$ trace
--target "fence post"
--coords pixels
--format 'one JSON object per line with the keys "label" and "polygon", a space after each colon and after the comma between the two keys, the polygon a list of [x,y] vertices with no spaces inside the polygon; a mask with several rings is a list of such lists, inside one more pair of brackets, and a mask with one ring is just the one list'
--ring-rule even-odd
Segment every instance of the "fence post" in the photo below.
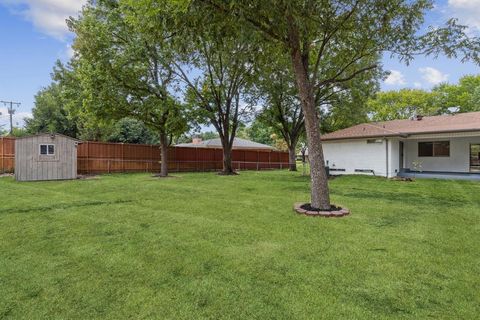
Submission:
{"label": "fence post", "polygon": [[86,171],[88,175],[89,173],[89,160],[90,162],[89,157],[89,143],[87,140],[86,145],[87,150],[86,161]]}
{"label": "fence post", "polygon": [[110,173],[110,159],[108,159],[107,162],[108,169],[108,173]]}
{"label": "fence post", "polygon": [[126,172],[125,171],[124,155],[124,143],[122,143],[121,146],[121,157],[122,169],[122,173]]}
{"label": "fence post", "polygon": [[1,172],[2,174],[5,173],[4,164],[4,152],[5,154],[4,147],[4,138],[0,138],[2,146],[1,144],[1,151],[0,155],[1,163],[0,169],[1,167]]}
{"label": "fence post", "polygon": [[195,171],[200,171],[200,169],[198,165],[198,148],[195,148]]}

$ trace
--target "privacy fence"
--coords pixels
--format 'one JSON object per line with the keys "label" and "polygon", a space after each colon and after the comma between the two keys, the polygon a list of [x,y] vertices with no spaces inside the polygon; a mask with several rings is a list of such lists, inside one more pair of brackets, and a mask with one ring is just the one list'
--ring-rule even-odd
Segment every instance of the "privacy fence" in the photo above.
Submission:
{"label": "privacy fence", "polygon": [[[92,142],[87,141],[79,145],[77,152],[77,165],[78,173],[84,174],[95,173],[138,172],[160,172],[161,155],[159,145],[145,145],[114,143]],[[223,155],[221,149],[201,148],[169,147],[169,170],[172,172],[213,171],[221,170]],[[233,150],[232,158],[234,168],[238,170],[259,170],[288,168],[288,153],[284,152],[263,150]],[[12,172],[14,168],[14,138],[0,138],[0,161],[0,172]]]}
{"label": "privacy fence", "polygon": [[5,138],[0,137],[0,174],[13,172],[14,168],[14,154],[15,140],[14,138],[4,137]]}

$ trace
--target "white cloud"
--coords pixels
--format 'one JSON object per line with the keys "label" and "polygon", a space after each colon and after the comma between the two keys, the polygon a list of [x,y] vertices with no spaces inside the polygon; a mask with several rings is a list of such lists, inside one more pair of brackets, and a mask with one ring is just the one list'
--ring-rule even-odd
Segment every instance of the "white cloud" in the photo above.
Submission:
{"label": "white cloud", "polygon": [[[28,112],[18,112],[18,111],[14,113],[13,118],[13,125],[16,127],[23,127],[25,123],[24,122],[24,118],[33,118],[32,113]],[[9,120],[9,116],[8,111],[6,107],[0,107],[0,129],[7,130],[9,130],[10,123]]]}
{"label": "white cloud", "polygon": [[480,31],[480,0],[448,0],[447,10],[446,11],[449,16],[453,17],[458,18],[460,23],[470,26],[474,31]]}
{"label": "white cloud", "polygon": [[430,84],[434,85],[447,81],[449,75],[448,74],[444,74],[440,71],[434,68],[430,67],[425,67],[423,68],[419,68],[420,73],[422,74],[422,78],[427,82]]}
{"label": "white cloud", "polygon": [[406,83],[404,76],[400,71],[396,70],[390,70],[390,72],[389,76],[385,79],[385,83],[388,85],[405,85]]}
{"label": "white cloud", "polygon": [[413,84],[415,88],[421,88],[422,86],[423,85],[419,82],[414,82]]}
{"label": "white cloud", "polygon": [[86,2],[86,0],[0,0],[0,4],[5,5],[15,12],[18,12],[28,20],[32,22],[35,27],[41,32],[53,37],[63,40],[69,32],[65,20],[71,16],[76,16],[82,7]]}
{"label": "white cloud", "polygon": [[70,44],[68,46],[67,44],[66,50],[66,54],[69,59],[71,59],[74,55],[74,51]]}

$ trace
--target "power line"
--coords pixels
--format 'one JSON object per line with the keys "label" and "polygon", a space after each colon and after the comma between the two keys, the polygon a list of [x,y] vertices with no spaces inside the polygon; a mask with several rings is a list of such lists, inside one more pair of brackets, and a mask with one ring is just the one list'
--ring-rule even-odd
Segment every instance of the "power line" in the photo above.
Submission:
{"label": "power line", "polygon": [[7,106],[7,111],[9,115],[10,125],[10,135],[14,134],[13,133],[13,115],[15,112],[14,106],[18,107],[22,104],[18,102],[8,101],[4,101],[0,100],[0,103],[2,103]]}

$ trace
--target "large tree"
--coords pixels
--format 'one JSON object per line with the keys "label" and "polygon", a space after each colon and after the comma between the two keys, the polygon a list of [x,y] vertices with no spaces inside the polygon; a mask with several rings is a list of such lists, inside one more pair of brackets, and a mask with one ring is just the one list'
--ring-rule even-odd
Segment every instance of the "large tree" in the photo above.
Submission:
{"label": "large tree", "polygon": [[388,91],[376,93],[376,96],[368,101],[367,106],[370,111],[372,120],[378,121],[382,121],[400,119],[408,119],[416,114],[423,115],[433,115],[437,114],[440,108],[435,106],[433,96],[431,92],[426,91],[419,89],[403,89],[396,91]]}
{"label": "large tree", "polygon": [[105,140],[108,136],[112,128],[112,121],[107,121],[96,117],[92,114],[83,112],[82,104],[85,98],[83,90],[80,84],[80,76],[70,63],[64,64],[57,60],[53,69],[52,75],[52,81],[50,85],[40,90],[35,97],[35,105],[33,109],[33,117],[25,120],[26,126],[26,130],[31,134],[47,132],[54,132],[63,134],[84,140]]}
{"label": "large tree", "polygon": [[149,0],[139,1],[129,0],[130,5],[136,13],[133,19],[139,19],[147,21],[149,33],[155,38],[162,34],[161,30],[169,27],[175,30],[169,42],[171,52],[175,61],[173,71],[180,83],[178,87],[185,95],[185,100],[195,115],[197,123],[212,125],[218,133],[223,149],[223,174],[234,174],[232,163],[232,150],[234,139],[240,124],[247,121],[252,109],[252,101],[249,89],[254,71],[255,57],[258,53],[258,41],[253,40],[257,35],[250,32],[246,32],[242,26],[235,23],[234,19],[229,19],[220,14],[213,13],[202,5],[195,3],[183,5],[183,1],[161,0]]}
{"label": "large tree", "polygon": [[178,77],[186,86],[186,98],[189,104],[197,115],[200,122],[213,125],[217,132],[221,141],[223,150],[223,174],[233,174],[232,155],[233,143],[240,125],[247,120],[252,113],[253,107],[250,91],[255,65],[255,57],[258,51],[258,47],[252,39],[252,35],[245,32],[238,26],[220,16],[210,16],[200,7],[192,6],[182,16],[182,22],[178,26],[181,35],[176,38],[177,47],[176,56],[179,60],[175,65],[175,72]]}
{"label": "large tree", "polygon": [[168,148],[173,135],[178,135],[186,131],[185,111],[174,95],[172,63],[168,42],[173,32],[166,28],[158,29],[155,36],[145,31],[148,27],[144,19],[134,19],[135,13],[125,0],[100,0],[89,2],[83,9],[79,19],[72,18],[68,21],[70,29],[77,34],[73,46],[76,53],[75,66],[79,72],[82,85],[87,93],[83,105],[98,117],[110,119],[119,119],[127,116],[140,120],[158,133],[161,149],[161,176],[168,176]]}
{"label": "large tree", "polygon": [[480,75],[467,75],[460,78],[458,84],[452,84],[444,83],[437,86],[432,89],[431,99],[433,104],[436,105],[441,113],[458,112],[465,112],[480,111]]}
{"label": "large tree", "polygon": [[65,101],[62,92],[62,85],[56,82],[52,82],[49,86],[42,89],[35,95],[35,105],[32,111],[32,118],[25,118],[25,128],[30,134],[45,133],[58,133],[77,138],[79,131],[77,125],[77,120],[73,116],[72,118],[65,107]]}
{"label": "large tree", "polygon": [[133,118],[126,117],[126,118],[121,119],[114,124],[112,131],[107,140],[110,142],[132,143],[137,144],[157,144],[159,140],[157,135],[150,129],[141,121]]}
{"label": "large tree", "polygon": [[269,127],[272,128],[275,134],[281,136],[286,143],[289,154],[289,167],[290,171],[296,171],[296,150],[298,141],[305,130],[303,113],[296,88],[294,78],[290,68],[281,63],[274,64],[264,64],[261,69],[261,74],[257,83],[257,88],[264,102],[264,106],[257,117],[257,119]]}
{"label": "large tree", "polygon": [[379,89],[379,82],[383,75],[381,72],[370,72],[358,76],[351,80],[340,84],[331,90],[331,94],[319,94],[323,100],[317,102],[320,109],[320,117],[322,133],[331,132],[369,121],[370,110],[367,104],[370,98],[374,96]]}
{"label": "large tree", "polygon": [[367,107],[372,119],[378,121],[384,120],[405,119],[409,118],[415,115],[421,115],[428,116],[453,113],[480,111],[480,76],[468,75],[461,78],[457,84],[443,83],[436,86],[430,91],[419,89],[403,89],[396,91],[386,91],[377,93],[375,96],[368,100]]}
{"label": "large tree", "polygon": [[420,32],[426,11],[432,8],[433,3],[427,0],[409,1],[376,0],[324,1],[287,0],[271,1],[243,0],[192,0],[230,19],[236,16],[239,24],[248,27],[264,36],[263,44],[278,46],[288,56],[295,76],[304,115],[311,167],[311,206],[321,209],[330,209],[330,199],[321,141],[319,113],[315,102],[315,94],[318,90],[325,91],[365,73],[378,71],[381,67],[374,58],[385,52],[389,52],[408,62],[416,54],[436,55],[443,53],[450,57],[455,56],[459,50],[463,59],[479,59],[479,42],[466,38],[463,26],[457,25],[455,20],[450,20],[447,26],[429,29],[425,34]]}

